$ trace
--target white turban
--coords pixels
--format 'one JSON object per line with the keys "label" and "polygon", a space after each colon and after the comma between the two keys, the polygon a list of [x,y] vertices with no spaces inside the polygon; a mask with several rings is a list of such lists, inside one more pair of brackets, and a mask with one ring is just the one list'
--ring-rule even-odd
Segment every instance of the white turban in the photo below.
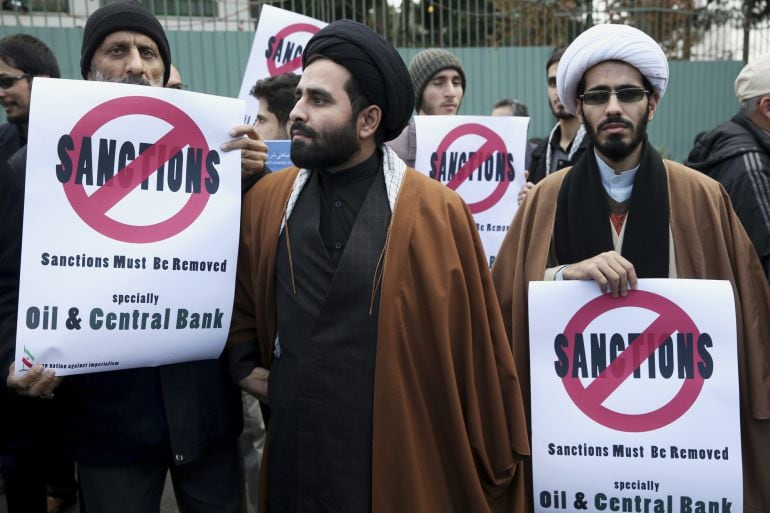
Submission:
{"label": "white turban", "polygon": [[556,79],[558,96],[567,111],[576,115],[576,93],[578,84],[587,70],[599,63],[611,60],[622,61],[636,68],[648,80],[660,97],[664,95],[669,75],[668,61],[661,48],[649,35],[631,26],[616,24],[599,24],[581,33],[568,47],[559,61]]}

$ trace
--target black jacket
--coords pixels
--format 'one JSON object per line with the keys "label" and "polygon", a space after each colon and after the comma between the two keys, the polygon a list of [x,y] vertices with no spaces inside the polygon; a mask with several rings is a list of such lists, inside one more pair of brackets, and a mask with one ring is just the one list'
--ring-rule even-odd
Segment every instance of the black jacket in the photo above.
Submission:
{"label": "black jacket", "polygon": [[[51,404],[42,399],[22,397],[9,390],[6,385],[9,366],[14,360],[18,298],[23,205],[23,176],[17,175],[4,160],[0,166],[0,417],[0,452],[15,450],[24,450],[46,435],[46,416]],[[0,145],[0,153],[6,154],[16,142],[15,126],[10,132],[7,124],[0,127],[0,141],[9,142],[8,136],[11,131],[10,144]]]}
{"label": "black jacket", "polygon": [[[546,156],[549,143],[550,145],[551,136],[544,139],[531,153],[528,169],[529,173],[528,180],[533,183],[537,183],[543,179],[548,173],[546,166]],[[572,158],[562,166],[557,169],[574,165],[590,144],[590,139],[587,134],[582,139]],[[560,127],[553,134],[553,138],[560,139]]]}
{"label": "black jacket", "polygon": [[[56,391],[55,404],[66,449],[83,463],[95,465],[121,465],[169,457],[177,464],[191,463],[206,450],[235,444],[242,426],[241,395],[239,389],[230,381],[223,356],[218,359],[189,362],[152,368],[142,368],[65,377]],[[11,198],[15,201],[2,201],[3,226],[0,253],[0,274],[2,289],[2,335],[3,361],[13,357],[19,278],[21,229],[26,152],[26,147],[11,158],[1,184],[3,199]],[[14,413],[3,410],[3,424]],[[7,399],[18,399],[11,393]]]}
{"label": "black jacket", "polygon": [[738,113],[732,119],[721,124],[712,130],[698,137],[685,165],[701,171],[722,184],[729,194],[734,207],[756,250],[770,281],[770,136],[757,126],[744,114]]}

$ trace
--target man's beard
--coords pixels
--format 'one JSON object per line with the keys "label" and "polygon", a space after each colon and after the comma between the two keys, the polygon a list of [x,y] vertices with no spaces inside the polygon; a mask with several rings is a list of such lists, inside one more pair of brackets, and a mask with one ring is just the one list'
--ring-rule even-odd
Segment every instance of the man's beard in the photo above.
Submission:
{"label": "man's beard", "polygon": [[128,74],[124,77],[120,79],[106,75],[97,70],[93,74],[93,80],[95,81],[127,84],[149,86],[159,86],[162,84],[154,84],[142,76],[140,75]]}
{"label": "man's beard", "polygon": [[296,121],[292,124],[290,132],[298,131],[304,136],[310,138],[310,142],[292,140],[290,153],[292,162],[298,167],[308,169],[326,169],[339,166],[350,160],[360,149],[360,145],[358,141],[355,121],[352,119],[339,127],[328,130],[322,134],[312,129],[300,121]]}
{"label": "man's beard", "polygon": [[613,123],[622,124],[630,128],[632,124],[618,116],[603,119],[597,126],[596,129],[589,123],[584,123],[587,133],[600,153],[612,161],[618,162],[624,159],[636,150],[646,137],[646,128],[648,121],[646,116],[642,116],[633,132],[632,139],[627,143],[622,140],[623,134],[610,134],[605,142],[600,143],[597,138],[597,132],[607,125]]}
{"label": "man's beard", "polygon": [[562,106],[562,109],[558,110],[554,108],[553,104],[549,100],[549,106],[554,116],[559,120],[565,120],[574,119],[576,116],[570,113]]}

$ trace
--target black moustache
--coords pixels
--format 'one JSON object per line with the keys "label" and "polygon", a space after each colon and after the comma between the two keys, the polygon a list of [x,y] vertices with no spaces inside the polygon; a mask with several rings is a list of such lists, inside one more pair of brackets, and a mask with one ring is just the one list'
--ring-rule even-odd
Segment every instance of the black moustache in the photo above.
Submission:
{"label": "black moustache", "polygon": [[598,129],[602,129],[610,124],[620,124],[627,128],[631,128],[631,124],[623,119],[621,118],[609,118],[599,124]]}
{"label": "black moustache", "polygon": [[312,129],[308,127],[303,123],[296,120],[291,126],[290,132],[292,135],[296,132],[300,132],[304,136],[311,138],[316,137],[317,133]]}

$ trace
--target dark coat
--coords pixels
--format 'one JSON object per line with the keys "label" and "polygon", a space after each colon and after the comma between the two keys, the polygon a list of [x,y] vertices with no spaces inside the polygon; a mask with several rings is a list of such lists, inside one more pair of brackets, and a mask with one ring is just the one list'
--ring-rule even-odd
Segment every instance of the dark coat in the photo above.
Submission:
{"label": "dark coat", "polygon": [[[528,182],[537,183],[543,179],[548,173],[546,166],[546,157],[548,146],[552,137],[547,137],[539,144],[535,148],[531,153],[528,168],[529,173]],[[566,167],[574,165],[590,144],[590,138],[586,135],[582,140],[572,159],[562,167]],[[559,129],[552,133],[554,138],[560,137]]]}
{"label": "dark coat", "polygon": [[[41,399],[21,397],[10,391],[6,385],[9,365],[14,361],[21,244],[21,235],[23,208],[23,173],[19,176],[5,163],[6,157],[0,168],[0,409],[3,419],[0,423],[0,450],[22,449],[33,443],[40,432],[36,428],[41,425],[44,414],[43,408],[48,406]],[[9,135],[15,136],[15,126],[7,124],[0,127],[0,141],[11,142],[0,147],[0,152],[7,152],[15,139]]]}
{"label": "dark coat", "polygon": [[[189,362],[152,368],[144,368],[65,377],[56,391],[56,406],[66,449],[80,462],[95,465],[121,465],[161,458],[172,458],[176,464],[191,463],[206,450],[235,443],[242,426],[240,392],[228,377],[223,356],[218,359]],[[0,254],[0,284],[3,293],[0,298],[3,358],[6,372],[13,355],[18,294],[24,174],[26,166],[26,148],[13,156],[0,185],[4,201],[0,202],[3,209]],[[4,411],[2,426],[8,417]]]}
{"label": "dark coat", "polygon": [[770,136],[752,122],[748,117],[740,113],[729,120],[719,125],[712,130],[699,136],[685,164],[706,174],[721,183],[728,193],[734,208],[749,236],[759,256],[766,274],[770,281]]}

